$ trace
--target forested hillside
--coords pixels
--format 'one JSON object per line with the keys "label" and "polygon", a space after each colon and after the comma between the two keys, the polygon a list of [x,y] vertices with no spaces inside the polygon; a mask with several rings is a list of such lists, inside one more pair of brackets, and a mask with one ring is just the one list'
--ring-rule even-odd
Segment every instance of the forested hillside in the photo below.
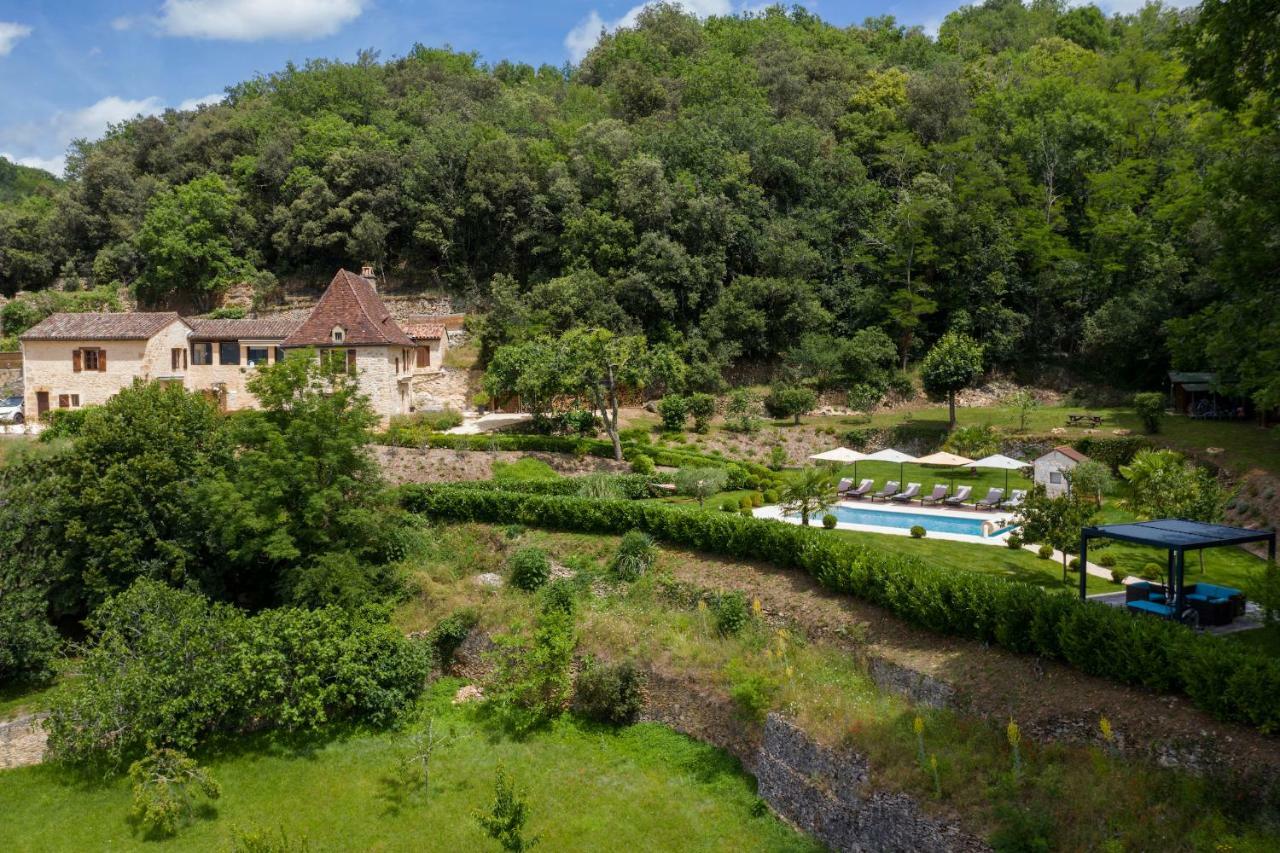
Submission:
{"label": "forested hillside", "polygon": [[840,30],[801,9],[701,22],[670,7],[650,8],[634,28],[609,35],[574,69],[479,63],[475,56],[422,47],[384,63],[371,51],[352,64],[319,60],[231,86],[222,105],[138,119],[72,151],[66,183],[0,208],[0,282],[5,293],[48,287],[59,275],[79,274],[88,286],[125,282],[147,300],[182,291],[199,302],[232,281],[298,274],[326,278],[336,266],[374,260],[389,274],[465,294],[488,315],[481,335],[486,351],[529,332],[585,325],[643,332],[704,363],[773,358],[808,332],[845,338],[870,325],[884,328],[906,362],[950,329],[984,341],[987,367],[1021,368],[1066,363],[1119,384],[1152,384],[1169,365],[1219,369],[1232,389],[1263,398],[1280,388],[1274,345],[1280,135],[1261,95],[1209,86],[1217,106],[1186,81],[1184,14],[1151,5],[1136,15],[1107,18],[1093,6],[990,0],[949,15],[935,40],[883,18]]}

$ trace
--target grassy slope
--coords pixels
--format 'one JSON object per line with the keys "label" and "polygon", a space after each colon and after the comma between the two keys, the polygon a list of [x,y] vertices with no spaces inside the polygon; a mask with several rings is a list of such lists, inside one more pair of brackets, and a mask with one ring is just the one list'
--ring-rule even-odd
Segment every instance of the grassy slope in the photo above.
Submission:
{"label": "grassy slope", "polygon": [[728,754],[653,724],[641,724],[612,733],[566,719],[521,743],[495,736],[478,719],[473,706],[455,707],[449,701],[459,681],[438,683],[428,704],[438,727],[452,728],[459,738],[435,753],[429,797],[402,780],[399,762],[408,750],[404,733],[359,733],[286,745],[264,736],[248,739],[236,753],[208,761],[225,794],[209,812],[172,840],[145,843],[126,820],[131,796],[127,782],[75,783],[46,766],[0,772],[0,807],[7,850],[228,849],[234,829],[282,829],[293,838],[306,837],[312,849],[441,850],[495,849],[481,833],[471,815],[492,802],[495,767],[500,760],[526,793],[531,812],[528,832],[541,838],[540,850],[652,849],[809,851],[816,847],[770,815],[753,817],[754,783]]}
{"label": "grassy slope", "polygon": [[[664,595],[654,578],[690,560],[689,553],[664,550],[653,576],[632,585],[611,585],[606,569],[619,537],[527,530],[512,540],[507,533],[488,525],[444,525],[433,549],[415,568],[420,591],[401,607],[397,619],[406,630],[422,630],[458,607],[475,607],[490,629],[503,629],[531,609],[526,593],[477,587],[470,577],[480,571],[504,571],[504,555],[517,547],[534,544],[582,573],[582,586],[605,587],[609,594],[584,596],[580,605],[581,648],[614,657],[642,660],[706,686],[784,710],[825,743],[846,743],[870,755],[877,785],[910,793],[928,807],[960,815],[971,828],[1006,829],[1019,822],[1011,813],[1022,812],[1031,823],[1043,822],[1055,849],[1100,849],[1105,840],[1119,841],[1121,849],[1210,850],[1219,842],[1241,851],[1274,849],[1275,837],[1244,818],[1224,818],[1236,792],[1195,778],[1122,759],[1096,746],[1022,744],[1023,774],[1019,783],[1009,779],[1011,760],[1002,721],[992,724],[950,712],[916,709],[899,696],[879,691],[846,647],[806,639],[795,625],[782,634],[776,620],[751,619],[739,636],[723,637],[716,632],[712,615]],[[918,765],[913,721],[919,712],[925,724],[925,749],[938,758],[942,795],[937,803],[932,776]],[[1029,839],[1009,849],[1036,849]]]}

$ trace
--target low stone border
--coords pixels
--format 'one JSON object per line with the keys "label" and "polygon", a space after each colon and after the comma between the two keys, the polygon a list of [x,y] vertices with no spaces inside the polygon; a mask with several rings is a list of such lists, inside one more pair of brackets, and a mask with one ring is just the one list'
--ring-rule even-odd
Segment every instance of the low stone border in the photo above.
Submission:
{"label": "low stone border", "polygon": [[39,764],[43,759],[48,735],[41,724],[48,714],[40,713],[22,716],[11,720],[0,722],[0,769],[4,769]]}

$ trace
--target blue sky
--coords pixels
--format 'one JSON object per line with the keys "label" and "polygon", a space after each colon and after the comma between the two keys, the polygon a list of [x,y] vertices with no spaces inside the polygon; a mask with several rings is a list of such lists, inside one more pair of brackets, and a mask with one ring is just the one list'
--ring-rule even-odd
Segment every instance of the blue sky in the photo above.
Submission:
{"label": "blue sky", "polygon": [[[60,173],[67,144],[75,137],[98,138],[110,122],[218,98],[226,85],[312,57],[351,59],[360,48],[380,49],[383,58],[404,54],[415,42],[477,52],[486,60],[511,59],[537,64],[575,61],[590,47],[602,27],[625,26],[640,8],[635,0],[379,0],[0,0],[0,156]],[[905,24],[921,24],[931,31],[961,0],[811,0],[805,4],[833,25],[848,25],[873,15],[892,14]],[[764,0],[682,0],[685,7],[699,14],[726,14],[768,5]],[[1141,0],[1103,0],[1104,8],[1129,12]]]}

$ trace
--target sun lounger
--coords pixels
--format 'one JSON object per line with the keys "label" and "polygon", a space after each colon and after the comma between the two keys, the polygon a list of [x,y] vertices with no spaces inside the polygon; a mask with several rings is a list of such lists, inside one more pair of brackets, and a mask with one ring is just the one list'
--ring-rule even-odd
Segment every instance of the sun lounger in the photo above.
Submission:
{"label": "sun lounger", "polygon": [[838,483],[836,490],[837,496],[844,496],[852,487],[852,479],[848,478],[841,478]]}
{"label": "sun lounger", "polygon": [[962,505],[969,497],[972,492],[971,486],[961,486],[953,496],[944,498],[942,502],[947,505],[954,506]]}
{"label": "sun lounger", "polygon": [[920,495],[921,483],[909,483],[907,489],[900,493],[891,496],[890,500],[897,502],[908,503]]}
{"label": "sun lounger", "polygon": [[935,484],[932,493],[928,495],[921,496],[919,500],[922,506],[935,504],[941,502],[946,496],[949,490],[947,485],[943,484]]}
{"label": "sun lounger", "polygon": [[888,481],[883,489],[870,495],[873,502],[878,498],[886,500],[900,491],[900,481]]}
{"label": "sun lounger", "polygon": [[874,484],[874,479],[863,479],[856,489],[849,490],[843,494],[843,497],[860,499],[868,494],[872,491]]}
{"label": "sun lounger", "polygon": [[1019,507],[1025,502],[1026,490],[1013,490],[1009,498],[1005,499],[999,506],[1003,509],[1011,509]]}
{"label": "sun lounger", "polygon": [[992,488],[984,498],[975,502],[975,508],[997,508],[1002,501],[1004,492],[999,488]]}

